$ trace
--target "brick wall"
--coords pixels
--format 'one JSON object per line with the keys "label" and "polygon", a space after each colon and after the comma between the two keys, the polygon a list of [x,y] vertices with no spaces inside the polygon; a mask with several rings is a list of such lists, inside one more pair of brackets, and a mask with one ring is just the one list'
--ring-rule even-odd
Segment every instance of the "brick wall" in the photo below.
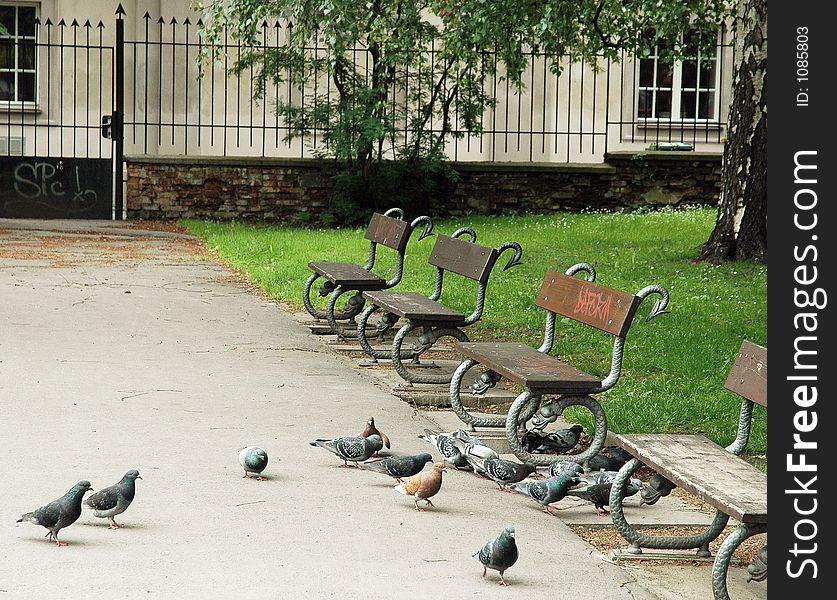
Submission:
{"label": "brick wall", "polygon": [[[676,206],[717,203],[720,186],[721,155],[690,152],[609,153],[602,165],[557,164],[459,163],[454,165],[462,177],[452,192],[441,204],[448,214],[571,211],[587,209],[600,210],[629,210],[643,207]],[[330,183],[326,165],[315,160],[286,160],[242,158],[156,157],[126,157],[127,172],[126,204],[129,218],[149,218],[210,217],[220,219],[261,219],[283,221],[316,222],[319,213],[327,209]]]}

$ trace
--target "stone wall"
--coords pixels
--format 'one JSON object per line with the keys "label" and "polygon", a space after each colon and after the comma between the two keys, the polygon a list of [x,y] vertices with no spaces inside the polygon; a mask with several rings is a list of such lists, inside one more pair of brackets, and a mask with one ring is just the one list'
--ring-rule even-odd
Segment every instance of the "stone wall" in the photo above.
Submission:
{"label": "stone wall", "polygon": [[[567,164],[458,163],[454,165],[461,176],[451,194],[440,203],[445,213],[453,215],[471,212],[481,214],[592,210],[629,210],[645,207],[678,206],[717,203],[720,187],[721,155],[691,152],[609,153],[602,165]],[[209,217],[219,219],[260,219],[297,222],[316,222],[318,214],[327,209],[331,186],[327,164],[313,160],[126,156],[127,172],[126,204],[129,218],[148,218]]]}

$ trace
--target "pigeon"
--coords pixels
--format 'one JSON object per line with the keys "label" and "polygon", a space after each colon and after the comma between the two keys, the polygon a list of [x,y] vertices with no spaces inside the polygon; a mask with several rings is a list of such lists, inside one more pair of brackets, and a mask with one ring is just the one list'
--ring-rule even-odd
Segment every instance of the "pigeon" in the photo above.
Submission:
{"label": "pigeon", "polygon": [[540,454],[549,453],[554,453],[559,454],[567,451],[575,447],[578,442],[583,431],[582,425],[573,425],[572,427],[560,429],[546,434],[542,434],[532,430],[526,432],[521,439],[521,444],[527,452]]}
{"label": "pigeon", "polygon": [[586,462],[586,467],[588,471],[598,471],[603,470],[614,471],[618,471],[625,463],[633,458],[627,451],[618,446],[606,446],[597,454],[590,458]]}
{"label": "pigeon", "polygon": [[485,446],[484,442],[478,438],[468,433],[462,429],[458,429],[458,430],[451,432],[450,436],[456,439],[460,440],[464,443],[470,445],[476,445]]}
{"label": "pigeon", "polygon": [[[594,504],[595,509],[597,516],[605,516],[610,513],[604,507],[609,505],[612,483],[597,483],[574,489],[568,490],[566,495],[577,497],[590,502]],[[642,487],[641,479],[631,478],[626,488],[625,498],[638,493]]]}
{"label": "pigeon", "polygon": [[554,516],[550,509],[550,504],[559,501],[565,497],[572,486],[579,483],[578,478],[569,473],[562,473],[562,474],[542,480],[537,480],[514,483],[509,486],[513,491],[527,495],[544,507],[542,511]]}
{"label": "pigeon", "polygon": [[256,479],[260,481],[266,479],[261,475],[268,463],[268,456],[265,450],[256,446],[248,446],[239,450],[238,458],[240,464],[244,470],[243,478],[250,478],[251,474],[256,474]]}
{"label": "pigeon", "polygon": [[573,461],[565,460],[556,460],[549,464],[547,468],[547,475],[551,477],[556,476],[565,472],[570,471],[571,475],[579,474],[583,472],[583,468],[581,464]]}
{"label": "pigeon", "polygon": [[84,505],[88,508],[94,509],[94,516],[101,518],[106,518],[110,520],[109,529],[120,528],[113,518],[125,511],[134,499],[136,479],[142,479],[138,470],[132,469],[125,473],[120,481],[89,496],[84,501]]}
{"label": "pigeon", "polygon": [[418,500],[424,500],[427,505],[434,506],[429,498],[435,495],[440,490],[442,482],[442,473],[446,471],[446,462],[435,462],[430,470],[422,472],[411,477],[402,483],[395,486],[395,490],[405,495],[413,497],[416,511],[423,511],[426,509],[418,506]]}
{"label": "pigeon", "polygon": [[603,471],[598,471],[587,474],[583,474],[578,476],[582,484],[588,485],[603,484],[612,484],[612,483],[618,474],[618,471]]}
{"label": "pigeon", "polygon": [[[366,426],[359,436],[367,438],[374,434],[380,435],[384,445],[388,450],[391,446],[390,441],[387,435],[377,429],[375,425],[374,418],[370,416],[367,421]],[[377,451],[372,456],[378,456]]]}
{"label": "pigeon", "polygon": [[426,463],[432,461],[432,456],[428,452],[423,454],[404,456],[390,456],[374,461],[363,463],[358,463],[357,466],[362,470],[367,470],[385,474],[396,479],[399,483],[403,482],[403,478],[411,477],[419,473],[424,467]]}
{"label": "pigeon", "polygon": [[488,478],[496,482],[499,490],[503,491],[514,492],[508,488],[508,484],[516,483],[521,481],[536,471],[536,466],[528,463],[519,463],[514,461],[498,458],[479,459],[471,456],[471,453],[466,453],[465,457],[472,466],[475,472],[483,474]]}
{"label": "pigeon", "polygon": [[466,458],[469,464],[473,467],[473,463],[466,457],[470,456],[474,460],[482,460],[490,458],[499,458],[499,454],[494,450],[488,446],[481,443],[473,443],[462,438],[457,437],[455,431],[451,436],[454,440],[454,444]]}
{"label": "pigeon", "polygon": [[481,550],[472,556],[478,556],[480,561],[484,565],[483,576],[484,578],[488,569],[497,570],[500,576],[498,584],[508,586],[509,584],[504,577],[504,572],[514,564],[518,558],[518,551],[515,540],[515,528],[511,525],[506,525],[502,532],[495,538],[486,543]]}
{"label": "pigeon", "polygon": [[352,460],[357,466],[357,462],[366,460],[383,447],[383,439],[377,434],[372,434],[368,438],[360,436],[346,436],[329,439],[318,439],[308,443],[312,446],[318,446],[328,450],[344,460],[344,467],[349,467],[348,462]]}
{"label": "pigeon", "polygon": [[435,433],[426,428],[423,434],[420,434],[418,437],[427,441],[434,445],[441,454],[445,462],[450,464],[457,468],[467,468],[469,465],[461,451],[455,443],[455,438],[449,435],[442,433]]}
{"label": "pigeon", "polygon": [[76,484],[63,496],[31,512],[23,514],[16,522],[30,522],[44,527],[49,530],[48,534],[50,541],[54,540],[59,547],[68,543],[58,540],[58,531],[74,523],[80,516],[82,509],[82,500],[85,493],[93,489],[89,481],[83,480]]}

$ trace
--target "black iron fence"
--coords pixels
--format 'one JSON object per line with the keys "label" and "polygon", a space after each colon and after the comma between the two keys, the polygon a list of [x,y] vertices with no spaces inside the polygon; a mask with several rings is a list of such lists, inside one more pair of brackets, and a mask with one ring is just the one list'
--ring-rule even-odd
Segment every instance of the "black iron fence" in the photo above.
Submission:
{"label": "black iron fence", "polygon": [[[277,100],[300,104],[335,95],[333,84],[325,72],[315,79],[314,89],[300,90],[289,84],[266,83],[258,90],[252,72],[231,75],[228,70],[244,50],[239,43],[226,43],[221,61],[200,73],[197,58],[203,47],[196,16],[169,18],[125,15],[120,6],[114,23],[53,20],[30,13],[15,13],[17,30],[0,39],[0,155],[111,159],[123,152],[143,154],[224,156],[309,157],[326,150],[322,130],[312,129],[304,139],[288,139],[289,124],[274,111]],[[495,101],[482,116],[482,133],[451,138],[445,149],[453,160],[543,162],[600,162],[607,150],[661,148],[703,149],[723,141],[729,92],[729,46],[719,43],[711,66],[685,63],[668,67],[654,56],[637,61],[627,56],[618,62],[603,60],[595,64],[562,62],[559,76],[551,59],[532,53],[523,80],[526,88],[519,92],[500,74],[484,79],[485,90]],[[263,23],[260,44],[265,47],[278,47],[287,41],[287,23]],[[355,52],[358,69],[366,68],[366,54],[360,47]],[[393,107],[405,98],[394,89],[392,97]],[[128,35],[118,33],[132,17]],[[405,115],[401,133],[408,134],[408,121]],[[460,121],[454,117],[453,128],[456,133]],[[323,54],[324,48],[312,48],[312,52]]]}

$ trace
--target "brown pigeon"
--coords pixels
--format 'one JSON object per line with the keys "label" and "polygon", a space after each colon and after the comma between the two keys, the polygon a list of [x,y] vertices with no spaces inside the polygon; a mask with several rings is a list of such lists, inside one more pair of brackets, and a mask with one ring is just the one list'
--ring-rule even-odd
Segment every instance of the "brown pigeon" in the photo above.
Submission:
{"label": "brown pigeon", "polygon": [[[365,438],[375,434],[379,435],[383,441],[384,446],[388,449],[391,447],[389,438],[382,432],[377,429],[374,421],[374,417],[369,417],[367,421],[365,429],[358,435]],[[372,456],[376,456],[379,454],[377,452]]]}
{"label": "brown pigeon", "polygon": [[413,497],[417,511],[423,511],[426,509],[418,506],[418,500],[424,500],[427,505],[434,506],[429,498],[435,495],[440,489],[442,482],[442,473],[446,471],[446,464],[443,462],[435,462],[430,470],[422,472],[413,476],[404,482],[395,486],[395,490],[405,495]]}

